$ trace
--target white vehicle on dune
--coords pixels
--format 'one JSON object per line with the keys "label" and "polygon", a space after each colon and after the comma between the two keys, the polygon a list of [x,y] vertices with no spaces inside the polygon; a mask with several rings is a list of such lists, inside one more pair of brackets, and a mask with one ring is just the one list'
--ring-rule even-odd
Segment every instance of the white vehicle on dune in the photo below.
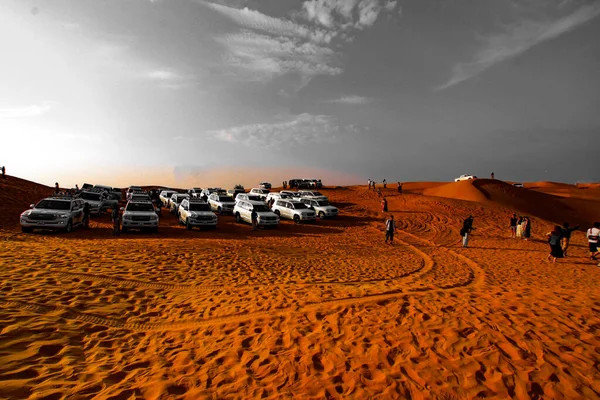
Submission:
{"label": "white vehicle on dune", "polygon": [[237,195],[235,199],[236,203],[241,200],[252,201],[256,202],[257,201],[264,202],[263,197],[261,196],[248,193],[242,193]]}
{"label": "white vehicle on dune", "polygon": [[320,219],[331,218],[337,217],[339,212],[338,208],[331,205],[329,203],[327,200],[317,200],[305,198],[303,201],[310,209],[314,210],[316,214]]}
{"label": "white vehicle on dune", "polygon": [[477,176],[473,175],[462,175],[458,178],[455,178],[455,182],[463,181],[468,180],[472,180],[477,179]]}
{"label": "white vehicle on dune", "polygon": [[177,193],[172,195],[169,202],[170,204],[169,208],[171,213],[177,215],[181,202],[185,199],[189,199],[190,195],[188,194]]}
{"label": "white vehicle on dune", "polygon": [[162,206],[166,208],[170,208],[170,199],[172,195],[178,193],[177,191],[173,190],[164,190],[160,192],[159,197],[160,202]]}
{"label": "white vehicle on dune", "polygon": [[299,201],[289,200],[280,199],[275,202],[272,208],[273,212],[282,218],[290,219],[299,224],[302,221],[316,221],[316,215],[314,211],[310,209],[303,203]]}
{"label": "white vehicle on dune", "polygon": [[235,201],[230,197],[226,195],[217,193],[212,193],[208,198],[208,203],[213,211],[215,211],[219,214],[232,213],[235,205]]}
{"label": "white vehicle on dune", "polygon": [[70,233],[73,227],[84,225],[84,215],[83,211],[84,205],[84,201],[80,199],[76,199],[68,197],[50,197],[40,201],[36,204],[31,204],[31,209],[23,212],[20,216],[20,222],[22,231],[26,233],[32,232],[34,228],[61,230]]}
{"label": "white vehicle on dune", "polygon": [[317,191],[301,191],[297,193],[297,198],[301,200],[307,199],[316,200],[321,200],[328,201],[328,200],[327,196],[326,196],[321,193]]}
{"label": "white vehicle on dune", "polygon": [[216,228],[218,222],[218,218],[211,209],[209,204],[198,199],[184,199],[179,206],[179,222],[185,225],[188,230],[191,230],[194,226],[199,228],[204,227]]}
{"label": "white vehicle on dune", "polygon": [[157,233],[159,224],[159,218],[151,201],[129,201],[125,207],[121,209],[123,211],[122,226],[122,232],[125,233],[130,229],[149,230]]}
{"label": "white vehicle on dune", "polygon": [[252,188],[249,193],[250,194],[259,196],[263,198],[264,201],[270,192],[268,189],[260,188]]}
{"label": "white vehicle on dune", "polygon": [[237,223],[243,222],[252,223],[252,212],[255,211],[257,215],[257,222],[259,226],[268,227],[275,227],[279,224],[280,220],[279,216],[272,212],[264,202],[260,201],[239,200],[236,204],[233,211]]}

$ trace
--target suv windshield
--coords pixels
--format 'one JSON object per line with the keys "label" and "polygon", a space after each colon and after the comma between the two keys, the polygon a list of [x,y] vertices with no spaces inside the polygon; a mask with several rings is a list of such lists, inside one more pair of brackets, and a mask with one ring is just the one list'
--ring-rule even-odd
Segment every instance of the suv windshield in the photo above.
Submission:
{"label": "suv windshield", "polygon": [[143,212],[153,212],[155,211],[153,205],[150,203],[128,203],[126,210],[126,211]]}
{"label": "suv windshield", "polygon": [[305,204],[301,203],[292,203],[295,209],[306,209],[308,208]]}
{"label": "suv windshield", "polygon": [[100,201],[102,197],[100,193],[96,193],[85,192],[81,193],[80,198],[86,200]]}
{"label": "suv windshield", "polygon": [[208,204],[204,203],[190,203],[189,208],[190,211],[211,211],[210,207]]}
{"label": "suv windshield", "polygon": [[176,193],[168,192],[166,192],[165,195],[166,198],[171,198],[172,195]]}
{"label": "suv windshield", "polygon": [[231,202],[231,198],[228,196],[219,196],[219,202]]}
{"label": "suv windshield", "polygon": [[250,195],[246,197],[248,197],[248,200],[257,201],[262,201],[262,198],[260,196],[252,195],[254,196]]}
{"label": "suv windshield", "polygon": [[265,212],[272,211],[265,205],[253,205],[253,210],[257,212]]}
{"label": "suv windshield", "polygon": [[327,201],[317,201],[318,206],[329,206],[329,202]]}
{"label": "suv windshield", "polygon": [[41,200],[34,208],[41,209],[64,210],[70,210],[71,205],[70,201],[52,200]]}

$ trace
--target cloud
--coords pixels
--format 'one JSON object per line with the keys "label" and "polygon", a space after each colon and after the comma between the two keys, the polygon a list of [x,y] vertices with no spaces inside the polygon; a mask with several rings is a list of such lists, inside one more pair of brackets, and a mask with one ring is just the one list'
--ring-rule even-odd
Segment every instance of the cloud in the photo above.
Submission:
{"label": "cloud", "polygon": [[362,96],[353,95],[349,96],[345,96],[335,99],[326,101],[327,103],[346,104],[354,105],[371,103],[373,100],[372,98],[364,97]]}
{"label": "cloud", "polygon": [[206,132],[214,138],[231,143],[239,143],[247,146],[258,147],[277,148],[285,146],[300,145],[310,143],[331,143],[337,141],[344,135],[358,132],[358,128],[353,125],[340,126],[335,118],[324,115],[314,115],[305,113],[296,116],[287,121],[271,123],[253,124]]}
{"label": "cloud", "polygon": [[157,68],[159,69],[153,69],[143,73],[143,77],[147,79],[158,83],[160,87],[171,89],[178,89],[190,86],[195,82],[195,75],[186,75],[176,71],[173,69]]}
{"label": "cloud", "polygon": [[361,29],[372,26],[376,21],[381,12],[391,12],[397,7],[397,1],[381,0],[306,0],[302,5],[302,9],[301,16],[308,21],[318,24],[329,29],[343,31],[351,29]]}
{"label": "cloud", "polygon": [[19,118],[28,118],[37,116],[48,113],[51,109],[55,103],[49,102],[44,103],[35,105],[31,105],[22,107],[8,108],[0,108],[0,119]]}
{"label": "cloud", "polygon": [[445,83],[435,90],[443,90],[476,76],[494,65],[519,55],[539,44],[557,37],[574,29],[600,15],[600,3],[595,2],[578,8],[570,14],[559,19],[542,21],[524,20],[510,27],[504,31],[485,38],[481,47],[470,62],[458,64],[454,68],[452,77]]}

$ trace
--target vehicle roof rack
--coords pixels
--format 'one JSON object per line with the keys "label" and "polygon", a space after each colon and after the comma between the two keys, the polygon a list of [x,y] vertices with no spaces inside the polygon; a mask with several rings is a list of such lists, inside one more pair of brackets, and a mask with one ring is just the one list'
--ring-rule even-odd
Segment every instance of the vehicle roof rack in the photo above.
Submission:
{"label": "vehicle roof rack", "polygon": [[59,200],[72,200],[76,198],[74,196],[65,194],[66,195],[53,195],[46,198],[46,199]]}

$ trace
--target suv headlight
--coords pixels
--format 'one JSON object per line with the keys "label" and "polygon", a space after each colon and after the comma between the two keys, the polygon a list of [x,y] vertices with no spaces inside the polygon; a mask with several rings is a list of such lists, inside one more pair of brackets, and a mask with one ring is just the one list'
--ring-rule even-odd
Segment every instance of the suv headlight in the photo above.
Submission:
{"label": "suv headlight", "polygon": [[31,210],[26,210],[28,211],[24,211],[21,215],[21,217],[26,217],[30,215],[31,214]]}
{"label": "suv headlight", "polygon": [[68,218],[69,216],[69,214],[64,214],[64,213],[62,214],[58,214],[58,218]]}

